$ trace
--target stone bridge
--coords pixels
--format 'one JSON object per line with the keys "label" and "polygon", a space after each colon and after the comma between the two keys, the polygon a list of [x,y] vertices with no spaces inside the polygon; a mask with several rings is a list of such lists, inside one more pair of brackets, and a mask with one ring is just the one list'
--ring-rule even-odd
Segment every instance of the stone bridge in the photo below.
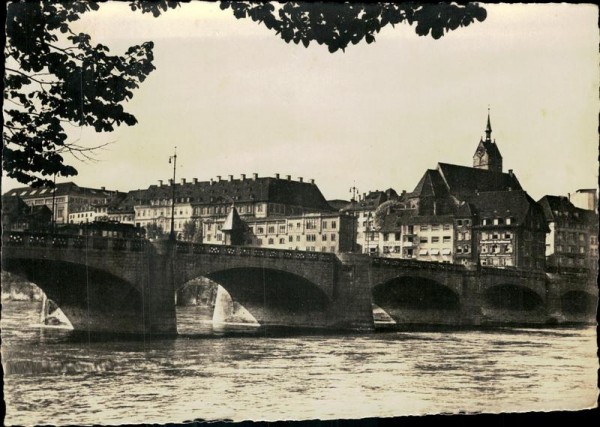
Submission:
{"label": "stone bridge", "polygon": [[192,279],[206,277],[220,284],[264,326],[309,327],[345,330],[372,330],[374,326],[372,303],[382,308],[399,324],[424,324],[475,325],[489,323],[543,323],[549,321],[592,321],[598,293],[595,284],[583,277],[565,277],[539,272],[485,268],[468,268],[458,265],[379,258],[356,254],[336,254],[163,241],[151,242],[144,239],[125,239],[90,236],[50,235],[10,232],[2,237],[2,269],[23,276],[37,285],[62,308],[76,330],[167,335],[176,333],[175,292]]}

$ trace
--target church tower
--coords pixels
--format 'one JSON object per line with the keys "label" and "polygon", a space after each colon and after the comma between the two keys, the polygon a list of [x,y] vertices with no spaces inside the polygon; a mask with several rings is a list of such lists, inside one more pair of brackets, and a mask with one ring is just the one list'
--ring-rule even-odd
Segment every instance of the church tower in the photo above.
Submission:
{"label": "church tower", "polygon": [[491,136],[492,130],[491,126],[489,108],[488,109],[488,113],[487,126],[485,131],[486,135],[485,140],[481,138],[473,158],[473,168],[483,169],[495,172],[502,172],[502,157],[494,140],[492,141]]}

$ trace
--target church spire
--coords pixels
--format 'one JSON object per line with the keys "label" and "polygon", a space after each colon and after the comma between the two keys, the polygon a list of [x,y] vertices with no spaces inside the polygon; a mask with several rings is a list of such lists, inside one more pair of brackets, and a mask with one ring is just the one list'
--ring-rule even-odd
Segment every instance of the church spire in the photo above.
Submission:
{"label": "church spire", "polygon": [[490,109],[488,106],[488,114],[486,132],[485,130],[486,136],[486,140],[487,142],[491,142],[491,135],[492,131],[490,119]]}

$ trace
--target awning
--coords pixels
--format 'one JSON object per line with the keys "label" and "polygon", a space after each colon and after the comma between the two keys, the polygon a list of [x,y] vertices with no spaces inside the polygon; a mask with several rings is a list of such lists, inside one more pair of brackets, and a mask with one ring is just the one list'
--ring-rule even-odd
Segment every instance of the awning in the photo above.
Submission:
{"label": "awning", "polygon": [[428,253],[429,252],[425,249],[423,249],[419,251],[419,255],[427,255]]}
{"label": "awning", "polygon": [[449,249],[443,249],[442,252],[443,255],[449,255],[451,254],[451,250]]}
{"label": "awning", "polygon": [[432,249],[430,252],[431,255],[438,255],[440,253],[438,249]]}

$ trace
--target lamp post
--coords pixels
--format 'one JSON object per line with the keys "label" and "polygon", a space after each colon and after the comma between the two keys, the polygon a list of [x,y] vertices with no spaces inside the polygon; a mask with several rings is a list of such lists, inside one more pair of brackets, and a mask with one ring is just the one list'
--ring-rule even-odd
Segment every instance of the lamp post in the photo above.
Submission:
{"label": "lamp post", "polygon": [[169,157],[169,163],[173,163],[173,170],[172,193],[172,201],[171,199],[172,204],[171,209],[171,221],[170,234],[169,238],[172,242],[176,240],[175,235],[174,225],[175,205],[175,190],[176,168],[176,162],[177,158],[176,149],[175,145],[174,155]]}
{"label": "lamp post", "polygon": [[56,234],[56,201],[55,203],[56,197],[56,173],[54,174],[53,183],[53,187],[52,208],[52,234]]}
{"label": "lamp post", "polygon": [[[352,241],[351,248],[351,252],[354,253],[357,247],[355,247],[357,238],[355,231],[356,220],[355,211],[356,195],[359,191],[354,184],[350,189],[350,193],[352,193],[351,204],[352,227],[351,230]],[[357,229],[358,231],[358,226]]]}

